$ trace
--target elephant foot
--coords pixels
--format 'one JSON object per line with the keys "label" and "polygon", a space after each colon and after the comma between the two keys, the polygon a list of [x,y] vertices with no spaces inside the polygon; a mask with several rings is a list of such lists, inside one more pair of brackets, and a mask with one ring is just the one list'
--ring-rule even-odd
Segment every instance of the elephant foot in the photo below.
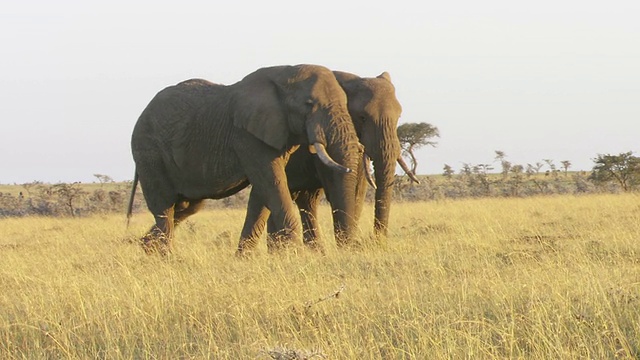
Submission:
{"label": "elephant foot", "polygon": [[322,244],[319,240],[320,238],[319,233],[317,229],[312,228],[304,231],[303,236],[303,243],[307,249],[323,253],[324,255],[324,248]]}
{"label": "elephant foot", "polygon": [[244,239],[240,239],[236,253],[237,258],[238,257],[246,257],[250,255],[253,253],[258,243],[258,239],[252,238],[242,238]]}
{"label": "elephant foot", "polygon": [[267,240],[267,244],[268,252],[271,253],[276,253],[281,251],[287,248],[289,243],[288,239],[284,236],[272,235],[274,236],[269,236]]}
{"label": "elephant foot", "polygon": [[154,240],[149,241],[144,241],[141,245],[143,249],[147,255],[159,254],[163,257],[168,256],[171,252],[170,248],[165,244],[160,241]]}
{"label": "elephant foot", "polygon": [[321,243],[316,240],[305,240],[304,243],[305,247],[310,250],[320,253],[324,255],[325,251],[324,247]]}
{"label": "elephant foot", "polygon": [[281,253],[285,251],[294,250],[292,251],[297,252],[300,248],[300,244],[293,241],[290,236],[282,235],[270,235],[267,239],[267,246],[268,252],[272,254]]}
{"label": "elephant foot", "polygon": [[141,246],[147,255],[158,254],[164,257],[168,256],[171,252],[171,248],[169,240],[163,232],[159,231],[152,231],[141,238],[140,241]]}
{"label": "elephant foot", "polygon": [[338,248],[345,248],[349,247],[353,245],[353,241],[349,238],[343,234],[336,234],[336,244]]}
{"label": "elephant foot", "polygon": [[245,259],[249,258],[252,254],[253,253],[251,250],[243,249],[237,249],[235,253],[235,256],[240,259]]}
{"label": "elephant foot", "polygon": [[362,237],[336,237],[336,245],[338,249],[353,250],[360,250],[373,245],[373,242],[369,242],[365,241]]}
{"label": "elephant foot", "polygon": [[287,229],[272,233],[267,236],[267,246],[269,253],[274,253],[279,252],[286,249],[292,249],[292,248],[297,250],[300,246],[302,241],[293,231]]}

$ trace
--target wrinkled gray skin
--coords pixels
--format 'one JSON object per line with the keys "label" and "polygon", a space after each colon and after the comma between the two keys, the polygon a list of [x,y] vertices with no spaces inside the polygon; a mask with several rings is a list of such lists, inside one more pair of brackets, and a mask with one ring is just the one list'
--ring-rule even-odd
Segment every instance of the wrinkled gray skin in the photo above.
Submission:
{"label": "wrinkled gray skin", "polygon": [[[155,219],[155,224],[142,239],[143,246],[147,252],[159,251],[164,254],[170,251],[174,227],[201,208],[203,199],[219,199],[232,195],[252,183],[247,214],[238,252],[243,253],[258,215],[272,217],[277,234],[282,244],[301,241],[301,223],[290,194],[284,169],[290,153],[300,144],[307,149],[309,143],[319,143],[325,146],[328,154],[338,163],[349,168],[357,168],[361,163],[361,148],[347,108],[346,96],[332,72],[324,67],[312,65],[263,67],[230,86],[212,84],[204,80],[189,80],[167,88],[158,93],[143,112],[134,129],[131,143],[136,169],[128,217],[138,178],[148,207]],[[347,229],[355,225],[348,220],[354,217],[355,211],[356,172],[341,173],[339,181],[330,191],[345,199],[334,205],[336,210],[345,214],[343,226]],[[266,208],[256,215],[255,203],[265,204]]]}
{"label": "wrinkled gray skin", "polygon": [[[395,95],[395,88],[391,81],[389,74],[385,72],[374,78],[362,78],[353,74],[335,71],[335,76],[347,95],[349,112],[354,123],[360,142],[364,145],[366,153],[373,163],[377,188],[375,192],[375,208],[374,233],[377,237],[386,236],[389,223],[392,189],[395,177],[395,171],[401,150],[397,132],[397,125],[402,109]],[[290,190],[299,208],[303,227],[305,244],[313,247],[317,245],[319,234],[317,220],[317,209],[323,190],[335,186],[334,176],[320,165],[308,149],[300,147],[291,157],[286,169]],[[359,178],[356,190],[356,223],[362,210],[367,187],[362,166],[359,170]],[[331,204],[337,200],[330,193],[325,194]],[[269,223],[269,231],[273,230],[273,225]],[[334,231],[339,231],[334,222]],[[404,163],[405,171],[409,171]]]}

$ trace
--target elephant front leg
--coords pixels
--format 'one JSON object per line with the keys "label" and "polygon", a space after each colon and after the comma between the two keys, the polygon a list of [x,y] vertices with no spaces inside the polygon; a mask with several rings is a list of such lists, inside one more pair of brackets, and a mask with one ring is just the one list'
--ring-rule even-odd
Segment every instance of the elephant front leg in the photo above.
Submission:
{"label": "elephant front leg", "polygon": [[[275,182],[277,190],[276,194],[271,194],[266,202],[270,212],[270,216],[267,216],[269,220],[269,232],[267,240],[267,247],[270,252],[275,252],[292,244],[299,244],[301,239],[302,228],[299,217],[293,202],[290,197],[289,191],[287,187],[285,178],[284,184]],[[281,174],[284,175],[284,169]]]}
{"label": "elephant front leg", "polygon": [[270,212],[265,205],[263,199],[252,189],[250,193],[245,220],[237,250],[236,255],[244,255],[251,250],[255,248],[260,238],[264,232],[265,225]]}
{"label": "elephant front leg", "polygon": [[[285,247],[291,244],[300,244],[301,240],[302,228],[299,216],[292,199],[291,200],[285,177],[283,183],[277,184],[277,194],[271,196],[267,203],[271,213],[270,219],[273,223],[273,232],[269,234],[269,238],[268,247],[271,252]],[[283,178],[285,175],[282,167],[281,171]]]}
{"label": "elephant front leg", "polygon": [[[238,132],[239,140],[234,143],[234,151],[252,187],[251,196],[257,200],[262,199],[262,203],[269,211],[276,228],[278,243],[285,245],[292,243],[301,243],[301,223],[289,191],[285,168],[287,154],[268,146],[248,133]],[[254,225],[246,223],[243,228],[249,231]]]}

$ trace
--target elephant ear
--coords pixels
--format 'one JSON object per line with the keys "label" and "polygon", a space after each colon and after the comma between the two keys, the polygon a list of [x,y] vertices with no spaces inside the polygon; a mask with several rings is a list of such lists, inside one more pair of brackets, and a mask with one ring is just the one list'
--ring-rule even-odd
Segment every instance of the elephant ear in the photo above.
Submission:
{"label": "elephant ear", "polygon": [[273,83],[264,84],[257,88],[253,86],[249,89],[242,89],[236,93],[234,104],[234,125],[247,131],[265,143],[274,148],[281,150],[285,149],[288,141],[290,131],[288,127],[287,116],[287,112],[285,106],[280,99],[278,87]]}
{"label": "elephant ear", "polygon": [[390,82],[391,82],[391,78],[389,73],[385,71],[381,74],[377,76],[377,78],[384,79]]}

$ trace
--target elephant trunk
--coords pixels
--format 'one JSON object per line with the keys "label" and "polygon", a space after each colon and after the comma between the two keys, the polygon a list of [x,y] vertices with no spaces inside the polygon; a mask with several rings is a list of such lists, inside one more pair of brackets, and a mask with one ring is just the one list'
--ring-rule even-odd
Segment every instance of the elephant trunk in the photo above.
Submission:
{"label": "elephant trunk", "polygon": [[386,181],[392,185],[388,186],[378,186],[375,195],[375,207],[374,230],[375,236],[387,236],[392,190],[393,182],[388,182],[386,177],[380,176],[379,177],[376,172],[376,182],[379,183]]}
{"label": "elephant trunk", "polygon": [[388,231],[389,219],[392,196],[397,160],[400,155],[400,146],[395,129],[388,129],[385,127],[376,131],[375,141],[378,146],[366,146],[367,150],[372,149],[369,154],[372,160],[373,164],[377,188],[375,192],[375,207],[374,232],[376,236],[386,236]]}
{"label": "elephant trunk", "polygon": [[[337,163],[343,167],[351,170],[358,169],[362,164],[363,150],[358,140],[353,123],[346,109],[337,111],[333,108],[330,124],[323,124],[322,120],[309,122],[307,130],[310,144],[318,143],[324,144],[328,155]],[[321,172],[322,182],[325,189],[325,194],[331,205],[333,218],[336,241],[339,246],[345,245],[357,235],[356,194],[355,196],[358,179],[358,171],[344,171],[334,170],[327,172]],[[328,166],[323,164],[317,166]]]}

